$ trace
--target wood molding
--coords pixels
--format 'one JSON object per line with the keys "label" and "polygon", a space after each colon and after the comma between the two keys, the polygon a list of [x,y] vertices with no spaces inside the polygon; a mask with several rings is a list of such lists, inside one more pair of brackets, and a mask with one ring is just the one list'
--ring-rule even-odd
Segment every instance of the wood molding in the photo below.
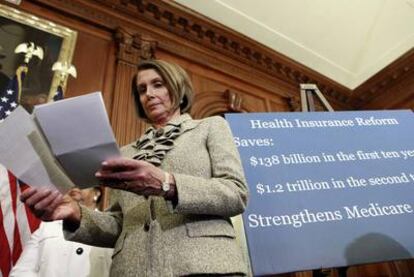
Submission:
{"label": "wood molding", "polygon": [[[116,55],[117,59],[115,84],[113,105],[111,117],[111,121],[114,128],[115,135],[119,144],[124,145],[136,139],[136,137],[146,126],[144,122],[138,121],[136,115],[135,102],[131,93],[131,86],[137,70],[136,66],[140,59],[155,58],[156,42],[149,40],[143,38],[140,34],[132,33],[124,28],[117,28],[114,37],[118,50]],[[126,120],[127,124],[123,124]]]}
{"label": "wood molding", "polygon": [[196,94],[195,97],[192,109],[192,114],[194,118],[203,118],[211,115],[222,114],[229,112],[235,113],[252,112],[256,111],[255,107],[250,103],[244,101],[243,93],[238,92],[230,89],[227,89],[223,91],[205,91],[201,93]]}
{"label": "wood molding", "polygon": [[139,34],[132,34],[127,30],[123,28],[117,28],[114,35],[115,40],[118,49],[117,54],[117,58],[118,62],[123,62],[133,67],[137,64],[140,58],[140,48],[139,43],[133,43],[140,40]]}
{"label": "wood molding", "polygon": [[197,119],[207,117],[205,116],[220,114],[224,113],[228,111],[229,105],[228,99],[226,91],[205,91],[195,95],[194,102],[192,108],[192,116]]}
{"label": "wood molding", "polygon": [[[214,67],[216,70],[222,68],[222,62],[214,64],[213,56],[222,60],[227,58],[229,68],[221,69],[227,72],[237,72],[242,78],[248,74],[243,66],[249,68],[254,68],[263,74],[257,77],[268,81],[263,84],[269,89],[270,80],[278,80],[286,83],[287,91],[282,97],[294,97],[294,92],[302,82],[315,83],[331,103],[339,109],[361,109],[370,106],[369,103],[382,94],[387,94],[392,86],[412,71],[414,62],[414,50],[410,51],[352,91],[307,67],[244,36],[180,5],[172,1],[160,0],[96,0],[92,1],[82,0],[27,0],[49,9],[78,19],[89,24],[115,32],[119,26],[129,26],[143,34],[151,37],[159,43],[158,47],[189,59],[196,60],[201,64]],[[196,44],[206,49],[204,54],[191,49],[191,44]],[[164,43],[166,36],[177,41]],[[182,40],[187,41],[184,46]],[[216,54],[221,54],[221,58]]]}
{"label": "wood molding", "polygon": [[[133,14],[140,13],[141,17],[149,23],[157,26],[189,41],[197,43],[212,50],[216,53],[219,52],[224,56],[228,56],[240,62],[263,72],[270,76],[284,81],[296,87],[301,83],[308,82],[315,83],[330,98],[337,100],[338,102],[348,104],[351,100],[350,95],[350,90],[342,86],[322,75],[281,54],[274,51],[228,28],[214,22],[201,15],[195,13],[174,2],[158,0],[159,1],[135,0],[125,1],[115,7],[121,11]],[[99,1],[107,4],[106,0]]]}
{"label": "wood molding", "polygon": [[229,112],[236,112],[241,113],[239,112],[244,112],[243,107],[243,95],[234,91],[227,89],[225,92],[228,103],[228,108]]}
{"label": "wood molding", "polygon": [[[414,47],[412,49],[372,77],[362,84],[353,91],[353,99],[351,106],[357,109],[368,107],[372,107],[371,102],[378,98],[384,98],[385,102],[389,99],[396,101],[395,97],[399,98],[400,96],[392,93],[394,87],[400,82],[409,76],[414,75]],[[381,108],[377,104],[377,108]],[[410,94],[414,93],[412,90]]]}
{"label": "wood molding", "polygon": [[[284,82],[291,88],[298,88],[300,83],[315,83],[330,101],[336,102],[341,108],[346,109],[352,101],[350,90],[307,67],[254,41],[187,9],[172,1],[155,0],[151,1],[143,0],[97,0],[93,1],[79,0],[32,0],[30,1],[78,18],[91,24],[114,30],[120,26],[128,25],[138,29],[144,34],[153,36],[159,43],[160,48],[185,55],[179,48],[183,41],[175,44],[170,41],[163,43],[162,37],[168,34],[172,37],[183,39],[191,44],[195,44],[199,47],[205,48],[211,57],[217,57],[218,52],[222,58],[228,57],[239,63],[232,63],[237,67],[243,67],[253,68],[261,72],[269,80],[277,80]],[[212,60],[209,56],[204,61],[202,55],[192,53],[191,58],[196,59],[200,58],[200,62],[209,66]],[[295,93],[289,90],[288,94]],[[293,95],[282,95],[288,97]]]}

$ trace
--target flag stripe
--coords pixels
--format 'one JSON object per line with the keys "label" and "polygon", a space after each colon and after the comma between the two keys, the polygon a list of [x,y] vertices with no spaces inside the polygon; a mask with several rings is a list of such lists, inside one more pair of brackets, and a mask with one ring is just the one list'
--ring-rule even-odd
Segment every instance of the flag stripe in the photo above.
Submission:
{"label": "flag stripe", "polygon": [[0,260],[0,266],[1,276],[8,276],[8,274],[11,268],[11,255],[10,248],[5,231],[3,224],[3,212],[0,208],[0,219],[2,223],[0,227],[0,247],[1,251]]}
{"label": "flag stripe", "polygon": [[4,167],[0,166],[0,195],[1,203],[0,207],[1,213],[1,221],[2,223],[0,233],[0,242],[2,255],[0,255],[0,264],[3,277],[4,276],[8,276],[11,266],[12,261],[11,257],[13,241],[14,225],[13,214],[11,206],[11,198],[10,185],[7,171]]}
{"label": "flag stripe", "polygon": [[30,211],[19,199],[21,192],[28,188],[28,186],[16,179],[14,175],[1,165],[0,166],[0,198],[1,202],[0,209],[0,247],[1,251],[0,260],[0,266],[1,272],[0,277],[4,276],[8,276],[12,266],[16,263],[21,254],[24,244],[30,237],[31,233],[37,229],[41,221],[35,217]]}
{"label": "flag stripe", "polygon": [[[24,207],[25,213],[27,220],[29,226],[30,234],[34,232],[39,226],[41,222],[38,218],[37,219],[31,211],[30,211],[29,207],[25,205],[21,202],[19,202],[22,207]],[[30,187],[21,181],[19,180],[18,180],[20,188],[20,193],[25,191],[25,190]],[[25,239],[24,242],[26,242]]]}
{"label": "flag stripe", "polygon": [[21,252],[22,252],[22,246],[20,228],[19,229],[18,219],[19,215],[17,213],[17,201],[18,189],[16,177],[10,172],[8,172],[8,177],[10,186],[11,196],[11,202],[13,211],[14,219],[13,245],[11,249],[12,249],[12,264],[16,264],[15,263],[19,257]]}
{"label": "flag stripe", "polygon": [[[0,164],[0,247],[0,277],[8,277],[12,265],[16,263],[22,251],[22,248],[31,235],[39,226],[40,222],[19,199],[21,192],[28,187],[15,178],[16,177]],[[19,105],[19,100],[21,96],[21,85],[28,71],[28,64],[22,64],[17,68],[16,73],[10,80],[5,90],[0,92],[0,123]]]}
{"label": "flag stripe", "polygon": [[9,246],[12,246],[13,242],[14,224],[14,214],[12,210],[12,199],[9,180],[8,175],[8,171],[4,167],[0,167],[0,177],[1,185],[0,183],[1,203],[1,208],[3,215],[3,225]]}
{"label": "flag stripe", "polygon": [[19,228],[21,240],[20,240],[23,247],[24,247],[25,242],[29,239],[31,234],[27,216],[26,213],[26,209],[25,211],[24,205],[20,200],[20,196],[21,192],[20,189],[19,182],[17,179],[16,186],[16,196],[15,200],[16,206],[16,215],[15,213],[18,228]]}

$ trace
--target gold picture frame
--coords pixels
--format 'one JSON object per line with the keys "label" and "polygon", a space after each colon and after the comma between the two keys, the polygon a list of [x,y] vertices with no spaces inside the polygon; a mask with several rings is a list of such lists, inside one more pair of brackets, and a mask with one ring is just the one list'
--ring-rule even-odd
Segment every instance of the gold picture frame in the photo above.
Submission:
{"label": "gold picture frame", "polygon": [[77,32],[66,27],[5,5],[0,4],[0,72],[3,76],[2,80],[3,84],[9,79],[13,78],[19,65],[23,63],[24,57],[24,53],[15,53],[15,50],[18,45],[24,43],[30,44],[32,42],[43,49],[43,59],[34,56],[28,63],[28,71],[22,83],[22,95],[20,104],[31,111],[32,106],[52,99],[56,92],[60,84],[63,90],[66,85],[66,79],[62,80],[61,75],[57,71],[52,71],[52,67],[55,62],[59,61],[63,63],[71,64],[77,37]]}

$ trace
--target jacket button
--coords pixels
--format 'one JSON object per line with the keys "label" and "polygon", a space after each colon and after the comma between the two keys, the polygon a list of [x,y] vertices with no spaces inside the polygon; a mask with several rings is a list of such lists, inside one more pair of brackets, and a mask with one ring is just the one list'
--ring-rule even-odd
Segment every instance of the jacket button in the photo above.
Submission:
{"label": "jacket button", "polygon": [[76,249],[76,254],[81,255],[83,253],[83,249],[84,248],[80,247]]}
{"label": "jacket button", "polygon": [[147,223],[145,223],[144,226],[144,231],[148,232],[150,228],[149,224]]}

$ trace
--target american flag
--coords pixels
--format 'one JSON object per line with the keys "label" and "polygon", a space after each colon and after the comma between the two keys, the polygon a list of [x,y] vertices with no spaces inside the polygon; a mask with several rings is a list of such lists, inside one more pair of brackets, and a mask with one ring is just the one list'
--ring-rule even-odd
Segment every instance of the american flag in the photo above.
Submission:
{"label": "american flag", "polygon": [[1,202],[0,209],[0,247],[1,251],[0,260],[1,276],[9,276],[9,273],[12,267],[17,261],[25,244],[30,237],[31,233],[35,231],[39,226],[40,222],[19,199],[20,193],[28,187],[21,182],[10,172],[4,166],[0,165],[0,198]]}
{"label": "american flag", "polygon": [[18,107],[18,100],[20,89],[20,85],[23,78],[24,80],[25,72],[20,68],[16,71],[16,75],[12,78],[7,86],[5,91],[1,92],[0,93],[0,122],[1,122],[9,115],[10,115],[13,110]]}
{"label": "american flag", "polygon": [[[0,253],[0,276],[7,277],[12,267],[17,261],[25,244],[30,237],[31,233],[35,231],[41,223],[19,199],[20,193],[27,188],[27,185],[18,180],[13,174],[0,164]],[[0,122],[4,120],[18,105],[19,95],[21,91],[21,85],[27,71],[27,66],[23,65],[18,68],[15,75],[10,81],[5,91],[0,92]]]}

